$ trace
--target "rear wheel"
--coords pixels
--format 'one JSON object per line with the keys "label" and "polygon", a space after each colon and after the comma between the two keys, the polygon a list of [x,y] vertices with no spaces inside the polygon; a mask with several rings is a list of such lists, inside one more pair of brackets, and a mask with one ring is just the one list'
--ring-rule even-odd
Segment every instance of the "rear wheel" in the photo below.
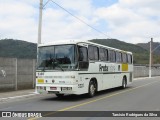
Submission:
{"label": "rear wheel", "polygon": [[122,87],[124,89],[125,89],[127,85],[127,79],[124,77],[123,76]]}
{"label": "rear wheel", "polygon": [[88,95],[89,97],[93,97],[95,95],[96,89],[96,85],[94,81],[90,81],[88,91]]}
{"label": "rear wheel", "polygon": [[64,96],[64,94],[56,94],[56,96],[60,98]]}

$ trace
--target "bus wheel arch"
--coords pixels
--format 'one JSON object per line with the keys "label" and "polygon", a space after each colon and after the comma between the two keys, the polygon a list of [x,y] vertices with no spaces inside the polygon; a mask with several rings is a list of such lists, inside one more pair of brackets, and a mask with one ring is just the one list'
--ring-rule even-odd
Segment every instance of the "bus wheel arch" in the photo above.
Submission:
{"label": "bus wheel arch", "polygon": [[128,76],[124,75],[122,81],[122,88],[125,89],[127,85],[127,77]]}
{"label": "bus wheel arch", "polygon": [[88,90],[88,95],[89,97],[93,97],[98,89],[98,83],[96,78],[92,78],[89,83]]}

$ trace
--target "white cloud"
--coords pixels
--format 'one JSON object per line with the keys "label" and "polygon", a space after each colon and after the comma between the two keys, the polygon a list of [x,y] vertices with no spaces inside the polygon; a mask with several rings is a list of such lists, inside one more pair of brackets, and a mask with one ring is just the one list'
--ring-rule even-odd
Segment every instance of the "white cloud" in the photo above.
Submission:
{"label": "white cloud", "polygon": [[[95,15],[101,19],[103,19],[107,21],[110,29],[111,30],[109,33],[111,37],[115,36],[115,38],[118,38],[127,42],[135,43],[140,42],[146,42],[150,40],[150,36],[154,37],[160,29],[159,25],[160,25],[159,20],[160,22],[159,12],[160,14],[160,7],[157,7],[157,4],[160,3],[160,1],[158,0],[120,0],[119,2],[111,6],[105,8],[101,8],[97,9]],[[156,41],[160,41],[160,40],[156,39],[154,40]]]}
{"label": "white cloud", "polygon": [[[92,29],[87,26],[83,23],[78,20],[74,17],[70,15],[69,14],[58,7],[52,6],[48,8],[46,8],[43,12],[43,23],[42,40],[43,42],[48,41],[50,42],[55,40],[64,39],[91,39],[96,38],[94,37],[100,33],[97,33]],[[97,19],[90,19],[93,18],[91,14],[93,14],[91,11],[92,7],[91,4],[91,0],[73,0],[65,1],[67,0],[63,0],[61,1],[56,1],[58,4],[62,6],[73,14],[80,19],[91,25],[96,24]],[[86,16],[88,17],[83,17]],[[52,2],[51,4],[53,4]]]}
{"label": "white cloud", "polygon": [[[158,33],[160,30],[160,19],[159,12],[160,14],[159,0],[120,0],[116,3],[106,7],[97,7],[92,4],[93,0],[53,0],[90,25],[100,30],[103,29],[102,33],[107,33],[110,37],[119,39],[123,41],[134,43],[141,42],[148,42],[150,39],[150,37],[155,37],[155,41],[160,41]],[[24,40],[32,42],[37,42],[38,20],[39,4],[39,0],[0,0],[0,38],[11,38]],[[73,17],[51,2],[49,2],[43,11],[42,41],[43,42],[49,42],[60,39],[84,39],[103,38],[107,37],[97,32],[84,24]],[[104,21],[108,24],[105,27],[101,21]],[[44,4],[45,2],[48,0],[44,0]]]}
{"label": "white cloud", "polygon": [[36,29],[37,23],[36,19],[35,21],[35,16],[37,13],[36,9],[32,6],[31,5],[30,6],[31,2],[23,2],[24,0],[23,1],[9,0],[4,0],[0,5],[0,25],[1,23],[0,30],[0,34],[1,32],[0,38],[11,38],[24,40],[32,42],[35,42],[36,36],[31,34],[38,32],[37,31],[37,27]]}
{"label": "white cloud", "polygon": [[[38,16],[39,0],[23,0],[19,1],[15,0],[5,0],[2,2],[0,1],[0,13],[0,22],[2,25],[0,26],[0,30],[1,32],[0,39],[5,38],[9,38],[20,39],[32,42],[37,42]],[[95,35],[93,31],[85,25],[73,17],[55,5],[51,2],[50,1],[43,11],[42,38],[42,42],[48,42],[59,39],[69,39],[94,38],[93,35]],[[64,0],[60,1],[55,1],[58,3],[81,19],[82,19],[88,23],[91,24],[95,23],[95,19],[91,20],[87,18],[87,17],[91,16],[92,12],[91,0],[75,0],[71,0],[69,1]],[[45,4],[46,0],[44,0]]]}
{"label": "white cloud", "polygon": [[78,14],[83,15],[83,16],[87,17],[92,14],[93,11],[92,0],[64,0],[58,1],[60,0],[53,0],[57,2],[56,3],[60,4],[61,6],[70,11],[75,11],[77,15]]}

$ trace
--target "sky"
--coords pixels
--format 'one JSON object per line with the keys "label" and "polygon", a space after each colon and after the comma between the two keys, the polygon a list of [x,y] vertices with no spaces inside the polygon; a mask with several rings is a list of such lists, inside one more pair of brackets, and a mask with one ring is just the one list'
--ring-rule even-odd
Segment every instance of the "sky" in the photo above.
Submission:
{"label": "sky", "polygon": [[[43,11],[42,22],[42,43],[53,42],[59,40],[78,40],[103,39],[112,38],[120,40],[125,42],[132,43],[145,43],[149,42],[152,36],[155,42],[160,42],[160,0],[52,0],[80,19],[89,25],[89,26],[81,22],[77,19],[69,14],[65,11],[59,7],[50,0],[44,7]],[[39,0],[0,0],[0,39],[11,38],[30,42],[37,43],[38,35],[38,27],[39,5]],[[48,0],[43,0],[44,5]],[[97,30],[95,30],[90,27],[91,26]]]}

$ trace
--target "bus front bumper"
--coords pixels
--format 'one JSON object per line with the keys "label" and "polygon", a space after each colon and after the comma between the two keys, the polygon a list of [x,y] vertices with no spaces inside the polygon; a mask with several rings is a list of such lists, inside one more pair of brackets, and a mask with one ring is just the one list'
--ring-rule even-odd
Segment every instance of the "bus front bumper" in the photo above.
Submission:
{"label": "bus front bumper", "polygon": [[53,94],[51,93],[56,94],[83,94],[79,92],[77,92],[78,90],[77,84],[75,85],[51,85],[53,86],[49,85],[40,85],[36,86],[37,90],[37,92],[43,94],[41,93],[46,93]]}

